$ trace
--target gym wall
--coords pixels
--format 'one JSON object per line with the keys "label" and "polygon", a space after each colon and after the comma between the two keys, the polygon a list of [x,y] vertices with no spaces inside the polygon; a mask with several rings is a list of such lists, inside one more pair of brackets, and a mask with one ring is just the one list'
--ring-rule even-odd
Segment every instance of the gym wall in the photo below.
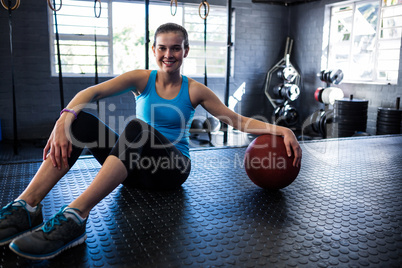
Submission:
{"label": "gym wall", "polygon": [[[13,27],[15,82],[17,101],[18,133],[19,139],[46,139],[59,115],[60,108],[59,86],[58,77],[51,77],[50,70],[48,14],[49,10],[46,1],[24,1],[18,9],[12,13]],[[276,62],[281,51],[288,27],[287,20],[288,9],[282,6],[261,4],[252,4],[251,1],[235,0],[232,5],[236,10],[235,56],[234,78],[231,79],[230,88],[232,94],[243,82],[247,82],[247,92],[243,102],[237,109],[246,115],[260,114],[264,113],[268,104],[261,89],[266,71]],[[2,123],[3,139],[13,139],[12,110],[12,95],[8,19],[8,12],[4,9],[0,9],[0,50],[2,55],[0,63],[0,116]],[[120,116],[126,118],[132,115],[135,108],[134,96],[130,93],[108,99],[105,104],[108,112],[105,119],[111,116]],[[63,77],[65,104],[69,101],[77,92],[93,84],[95,78],[77,78]],[[208,78],[208,85],[223,101],[225,86],[225,78]],[[115,104],[116,111],[109,111],[110,104]],[[197,109],[198,114],[205,115],[205,111]],[[202,84],[204,78],[197,78]],[[214,0],[210,0],[209,4],[214,4]],[[223,4],[220,0],[215,4]],[[108,78],[100,78],[101,82]]]}
{"label": "gym wall", "polygon": [[[245,115],[270,117],[272,109],[262,90],[266,73],[282,56],[287,35],[294,39],[291,62],[297,64],[303,76],[303,83],[300,97],[295,103],[303,119],[322,106],[314,100],[313,94],[316,88],[323,85],[315,74],[320,71],[322,34],[325,5],[336,1],[321,1],[285,7],[286,6],[253,3],[249,0],[233,0],[233,6],[235,10],[234,61],[234,75],[229,82],[231,95],[243,82],[246,82],[246,92],[241,103],[236,107],[237,111]],[[49,10],[46,1],[25,1],[13,14],[13,26],[15,83],[17,99],[18,132],[20,139],[43,139],[47,138],[60,111],[60,102],[58,77],[51,77],[50,72],[48,14]],[[8,15],[6,10],[0,9],[0,51],[2,56],[0,62],[0,117],[2,128],[3,139],[13,139],[11,81]],[[353,94],[357,98],[365,98],[369,100],[369,113],[368,132],[375,134],[376,107],[390,105],[401,92],[401,87],[393,86],[340,84],[346,95]],[[112,103],[117,108],[107,113],[106,118],[110,116],[119,116],[124,119],[132,115],[136,105],[131,93],[107,99],[105,104],[108,109]],[[79,91],[93,84],[95,78],[75,78],[63,77],[66,104]],[[223,101],[225,86],[225,78],[208,78],[208,85]],[[204,111],[199,107],[196,114],[205,115]],[[209,4],[214,4],[214,0],[210,0]],[[204,78],[197,78],[202,83]],[[101,82],[108,78],[100,78]],[[398,78],[400,84],[402,75]],[[216,4],[222,4],[221,0]]]}
{"label": "gym wall", "polygon": [[[326,85],[316,77],[316,73],[321,70],[321,56],[323,37],[324,17],[325,5],[340,2],[332,0],[322,0],[288,7],[290,11],[289,16],[290,21],[289,34],[295,39],[292,60],[296,62],[301,71],[303,79],[303,83],[300,98],[294,103],[300,113],[302,119],[304,119],[315,111],[325,107],[314,99],[314,91],[318,88]],[[342,88],[346,98],[353,94],[354,98],[369,100],[367,128],[368,133],[375,135],[376,129],[377,107],[391,107],[395,108],[395,99],[402,96],[402,61],[400,61],[399,66],[398,85],[353,84],[342,82],[338,87]]]}

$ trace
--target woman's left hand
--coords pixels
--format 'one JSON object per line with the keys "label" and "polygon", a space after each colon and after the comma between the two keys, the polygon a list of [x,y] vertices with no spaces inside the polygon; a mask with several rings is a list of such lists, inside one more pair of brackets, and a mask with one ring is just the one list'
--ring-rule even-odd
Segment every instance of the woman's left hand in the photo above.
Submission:
{"label": "woman's left hand", "polygon": [[284,143],[286,148],[287,154],[290,158],[292,156],[292,152],[293,150],[294,157],[293,166],[298,167],[300,166],[301,162],[302,154],[302,150],[292,130],[288,129],[287,129],[283,136],[284,136]]}

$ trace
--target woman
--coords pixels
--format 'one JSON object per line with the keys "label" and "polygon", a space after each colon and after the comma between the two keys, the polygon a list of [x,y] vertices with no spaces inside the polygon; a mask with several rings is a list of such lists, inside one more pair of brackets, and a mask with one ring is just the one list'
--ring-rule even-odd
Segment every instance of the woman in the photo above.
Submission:
{"label": "woman", "polygon": [[[208,112],[237,129],[254,134],[268,134],[282,135],[289,157],[294,151],[295,159],[293,165],[300,165],[301,157],[301,149],[292,131],[286,128],[269,124],[239,115],[227,108],[210,89],[195,81],[180,74],[180,68],[189,51],[188,35],[185,29],[178,25],[170,23],[159,26],[157,30],[152,48],[159,70],[155,71],[143,70],[135,70],[79,92],[62,112],[54,127],[44,150],[44,161],[25,191],[15,200],[1,210],[0,219],[0,244],[10,243],[10,248],[19,255],[33,259],[47,259],[55,256],[66,249],[84,242],[86,238],[85,230],[87,218],[91,209],[121,183],[153,189],[158,188],[162,189],[179,187],[187,178],[190,172],[189,137],[188,129],[191,123],[196,106],[202,105]],[[77,199],[63,208],[40,228],[43,220],[40,202],[53,187],[67,172],[77,159],[85,145],[90,148],[91,152],[102,165],[101,169],[91,184]],[[128,124],[120,137],[94,116],[81,110],[90,102],[127,91],[132,90],[136,97],[136,118]],[[142,165],[144,158],[154,165]]]}

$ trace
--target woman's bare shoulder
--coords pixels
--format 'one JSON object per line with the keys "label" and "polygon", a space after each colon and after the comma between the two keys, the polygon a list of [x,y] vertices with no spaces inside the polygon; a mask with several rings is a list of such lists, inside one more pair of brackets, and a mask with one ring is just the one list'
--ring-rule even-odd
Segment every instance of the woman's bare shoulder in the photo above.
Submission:
{"label": "woman's bare shoulder", "polygon": [[189,85],[189,93],[191,101],[194,107],[198,106],[200,104],[204,101],[205,98],[208,98],[211,93],[213,94],[211,90],[208,87],[201,83],[193,79],[189,78],[188,77]]}
{"label": "woman's bare shoulder", "polygon": [[145,88],[148,82],[151,72],[151,70],[145,70],[140,69],[136,70],[130,71],[124,74],[122,74],[128,78],[131,82],[131,83],[135,88],[135,93],[136,93],[140,94]]}

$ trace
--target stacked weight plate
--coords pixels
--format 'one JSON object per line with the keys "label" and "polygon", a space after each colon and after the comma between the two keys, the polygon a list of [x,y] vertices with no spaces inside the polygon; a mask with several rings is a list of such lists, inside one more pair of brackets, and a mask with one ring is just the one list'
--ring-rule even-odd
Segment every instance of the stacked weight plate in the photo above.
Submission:
{"label": "stacked weight plate", "polygon": [[334,118],[334,123],[336,123],[337,137],[348,137],[352,136],[357,132],[365,132],[367,125],[367,117],[368,101],[359,99],[343,99],[341,100],[336,100],[334,106],[335,115]]}
{"label": "stacked weight plate", "polygon": [[376,134],[378,135],[393,134],[400,134],[401,124],[402,110],[389,108],[384,108],[380,107],[379,109],[378,107],[377,120],[377,129]]}

